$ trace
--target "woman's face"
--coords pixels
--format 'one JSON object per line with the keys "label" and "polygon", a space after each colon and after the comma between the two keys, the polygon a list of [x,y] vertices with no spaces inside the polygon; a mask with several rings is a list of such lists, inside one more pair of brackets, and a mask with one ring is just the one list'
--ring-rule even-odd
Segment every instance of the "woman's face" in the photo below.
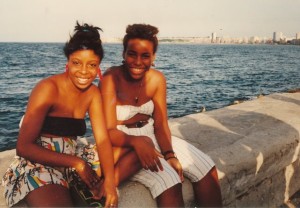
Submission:
{"label": "woman's face", "polygon": [[153,62],[155,58],[155,54],[153,52],[153,44],[151,41],[140,39],[130,39],[128,42],[126,51],[124,51],[123,56],[129,75],[134,79],[141,79],[144,75],[148,69],[150,69],[151,65]]}
{"label": "woman's face", "polygon": [[100,58],[95,54],[93,50],[78,50],[73,53],[69,56],[68,63],[68,73],[70,78],[72,82],[77,88],[82,90],[85,89],[90,86],[96,77],[100,62]]}

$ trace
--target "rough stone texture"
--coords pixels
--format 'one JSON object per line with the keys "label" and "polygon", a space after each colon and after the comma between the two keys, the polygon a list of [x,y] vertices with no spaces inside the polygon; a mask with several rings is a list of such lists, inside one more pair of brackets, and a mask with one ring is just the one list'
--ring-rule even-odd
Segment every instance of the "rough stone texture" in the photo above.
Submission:
{"label": "rough stone texture", "polygon": [[[212,111],[189,115],[184,117],[173,119],[169,121],[172,134],[190,142],[209,155],[215,161],[218,171],[222,192],[223,202],[225,206],[236,207],[277,207],[285,203],[296,191],[300,189],[300,168],[299,153],[300,147],[299,142],[300,136],[300,93],[285,93],[264,96],[254,100]],[[137,183],[131,182],[126,182],[120,186],[119,190],[120,198],[120,207],[155,207],[156,205],[149,192],[145,187]],[[0,173],[2,175],[9,164],[14,153],[14,149],[9,151],[1,152],[0,157],[1,166]],[[186,180],[183,186],[184,198],[186,206],[193,206],[193,194],[191,184]],[[0,198],[0,207],[5,205],[4,199]],[[0,190],[2,193],[3,189],[1,186]]]}

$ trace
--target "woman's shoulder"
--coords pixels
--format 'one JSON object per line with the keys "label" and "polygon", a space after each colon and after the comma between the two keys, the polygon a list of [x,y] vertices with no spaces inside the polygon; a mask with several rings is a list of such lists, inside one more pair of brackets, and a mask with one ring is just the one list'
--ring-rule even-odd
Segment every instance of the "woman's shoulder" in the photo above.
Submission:
{"label": "woman's shoulder", "polygon": [[156,69],[152,68],[149,70],[148,76],[150,79],[156,82],[165,81],[166,79],[164,73]]}
{"label": "woman's shoulder", "polygon": [[113,67],[108,67],[110,68],[106,69],[103,75],[105,76],[110,75],[115,75],[120,73],[121,67],[122,66],[111,66]]}
{"label": "woman's shoulder", "polygon": [[103,77],[104,79],[114,81],[119,81],[122,75],[122,67],[120,66],[113,66],[109,68],[104,72]]}
{"label": "woman's shoulder", "polygon": [[62,80],[61,75],[54,75],[47,77],[41,80],[36,84],[35,88],[42,88],[44,90],[54,90],[58,88],[59,82],[62,82],[59,80]]}

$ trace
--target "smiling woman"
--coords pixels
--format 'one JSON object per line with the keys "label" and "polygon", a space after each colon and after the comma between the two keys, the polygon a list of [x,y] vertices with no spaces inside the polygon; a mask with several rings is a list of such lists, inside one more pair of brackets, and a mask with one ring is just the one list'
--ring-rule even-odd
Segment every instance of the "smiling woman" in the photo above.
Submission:
{"label": "smiling woman", "polygon": [[76,87],[80,89],[84,89],[91,85],[97,74],[97,70],[99,70],[100,58],[91,50],[81,50],[73,53],[69,56],[68,63],[66,66],[69,72],[69,75],[70,79]]}
{"label": "smiling woman", "polygon": [[[130,179],[139,182],[148,187],[154,199],[156,199],[158,207],[183,207],[182,183],[185,175],[192,182],[196,201],[198,206],[221,207],[222,203],[221,193],[216,170],[214,163],[210,157],[192,145],[183,140],[173,136],[172,137],[168,124],[166,93],[166,78],[162,72],[155,68],[153,63],[155,59],[158,43],[157,34],[159,29],[151,25],[141,24],[128,25],[123,41],[123,56],[124,60],[122,65],[112,67],[106,70],[103,80],[99,84],[102,93],[104,110],[107,126],[115,152],[117,150],[121,153],[119,157],[125,157],[129,154],[134,154],[143,168]],[[132,165],[127,167],[127,172],[131,172],[135,166]]]}
{"label": "smiling woman", "polygon": [[[4,176],[5,196],[8,206],[18,206],[19,203],[23,202],[32,207],[74,207],[69,189],[70,185],[79,182],[85,186],[95,199],[105,198],[105,207],[117,207],[118,199],[114,178],[114,165],[112,149],[105,123],[102,108],[101,95],[99,89],[92,83],[98,74],[101,75],[99,65],[103,57],[103,50],[99,32],[100,28],[85,24],[81,25],[77,23],[74,34],[65,45],[64,52],[67,58],[66,72],[54,75],[40,81],[34,88],[30,96],[25,114],[21,125],[16,148],[18,157],[10,166]],[[80,148],[76,141],[77,137],[84,135],[86,128],[84,118],[88,111],[95,140],[95,145],[90,144]]]}

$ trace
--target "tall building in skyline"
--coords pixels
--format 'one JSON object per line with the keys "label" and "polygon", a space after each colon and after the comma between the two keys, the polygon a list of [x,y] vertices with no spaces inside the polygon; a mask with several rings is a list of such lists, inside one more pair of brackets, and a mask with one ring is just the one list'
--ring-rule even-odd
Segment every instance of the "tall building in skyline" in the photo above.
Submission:
{"label": "tall building in skyline", "polygon": [[216,32],[213,32],[212,35],[211,41],[212,43],[216,43],[217,36]]}
{"label": "tall building in skyline", "polygon": [[278,42],[283,39],[283,35],[282,32],[274,32],[273,35],[273,40],[274,42]]}

